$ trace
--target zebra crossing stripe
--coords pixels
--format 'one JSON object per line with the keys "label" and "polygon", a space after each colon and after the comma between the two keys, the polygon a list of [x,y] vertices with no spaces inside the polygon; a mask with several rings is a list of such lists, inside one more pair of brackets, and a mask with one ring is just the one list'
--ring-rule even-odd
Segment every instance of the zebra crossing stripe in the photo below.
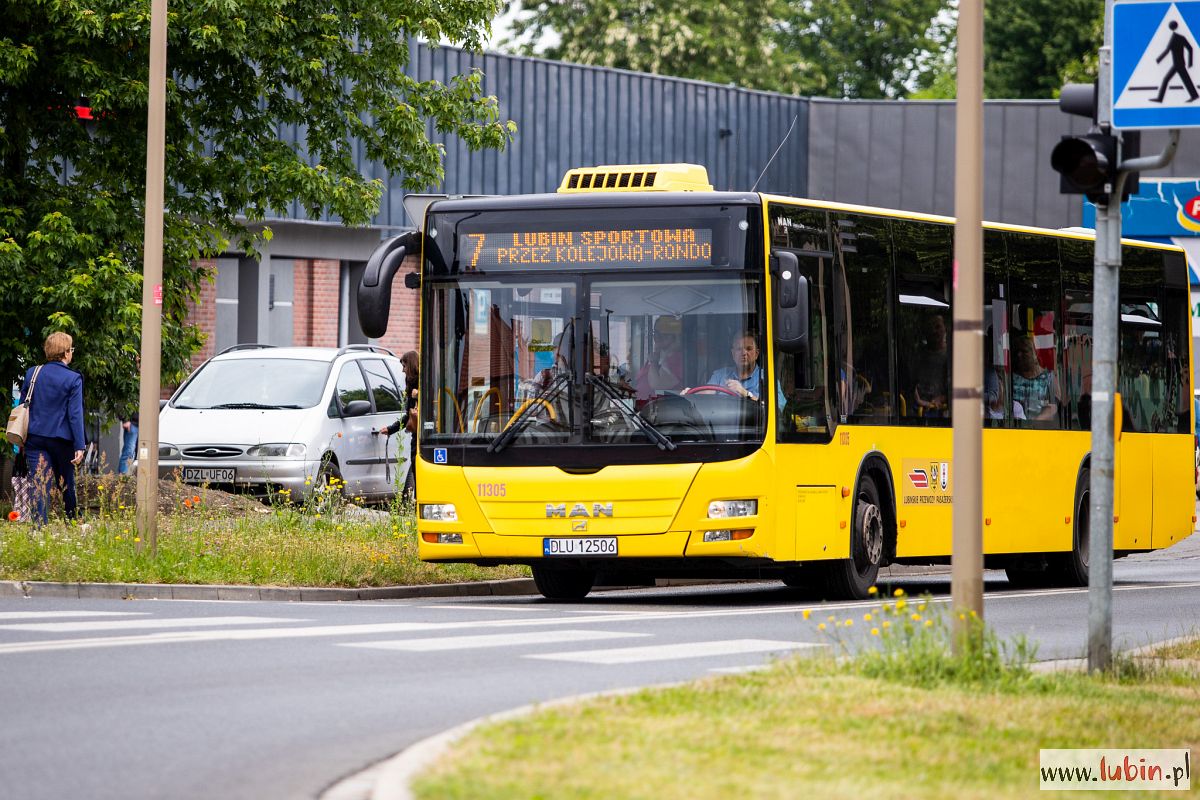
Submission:
{"label": "zebra crossing stripe", "polygon": [[815,643],[753,639],[732,640],[684,643],[600,650],[590,650],[545,654],[528,654],[524,658],[608,665],[613,665],[742,654],[760,652],[780,652],[822,646]]}
{"label": "zebra crossing stripe", "polygon": [[130,616],[146,616],[151,612],[127,612],[87,611],[81,610],[79,611],[36,611],[0,612],[0,620],[42,619],[63,618]]}
{"label": "zebra crossing stripe", "polygon": [[532,632],[472,635],[368,642],[342,643],[346,647],[417,652],[431,652],[496,647],[523,646],[552,643],[577,642],[646,637],[652,635],[646,633],[616,632],[589,630],[563,630],[559,631],[536,631]]}
{"label": "zebra crossing stripe", "polygon": [[0,624],[0,630],[51,633],[83,633],[122,630],[140,630],[169,628],[214,627],[229,625],[247,625],[310,621],[301,619],[246,616],[220,616],[216,617],[182,617],[139,619]]}

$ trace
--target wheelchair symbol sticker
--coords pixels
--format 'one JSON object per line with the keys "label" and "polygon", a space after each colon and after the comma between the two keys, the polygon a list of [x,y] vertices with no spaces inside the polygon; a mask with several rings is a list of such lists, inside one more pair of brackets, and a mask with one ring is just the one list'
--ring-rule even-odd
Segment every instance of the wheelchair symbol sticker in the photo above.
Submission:
{"label": "wheelchair symbol sticker", "polygon": [[447,448],[434,448],[434,464],[448,464]]}

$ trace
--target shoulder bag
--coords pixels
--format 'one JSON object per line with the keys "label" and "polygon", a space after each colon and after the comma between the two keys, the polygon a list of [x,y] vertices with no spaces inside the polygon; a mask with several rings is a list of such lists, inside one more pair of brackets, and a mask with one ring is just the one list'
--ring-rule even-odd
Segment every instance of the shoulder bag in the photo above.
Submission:
{"label": "shoulder bag", "polygon": [[21,403],[14,407],[10,413],[6,430],[6,437],[8,442],[19,447],[24,447],[28,434],[29,416],[29,407],[33,396],[37,378],[41,368],[40,364],[34,371],[27,396]]}

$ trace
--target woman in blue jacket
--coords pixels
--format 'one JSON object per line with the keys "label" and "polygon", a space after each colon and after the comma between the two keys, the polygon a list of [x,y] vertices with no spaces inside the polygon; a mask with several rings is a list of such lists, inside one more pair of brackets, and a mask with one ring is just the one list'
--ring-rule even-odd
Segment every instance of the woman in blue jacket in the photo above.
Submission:
{"label": "woman in blue jacket", "polygon": [[44,341],[45,365],[28,369],[21,390],[21,398],[30,398],[28,435],[25,447],[30,476],[34,483],[34,522],[44,524],[47,520],[47,504],[51,478],[62,488],[65,511],[69,518],[75,518],[77,504],[75,488],[74,467],[82,461],[85,447],[83,420],[83,377],[69,367],[74,350],[72,337],[64,332],[53,332]]}

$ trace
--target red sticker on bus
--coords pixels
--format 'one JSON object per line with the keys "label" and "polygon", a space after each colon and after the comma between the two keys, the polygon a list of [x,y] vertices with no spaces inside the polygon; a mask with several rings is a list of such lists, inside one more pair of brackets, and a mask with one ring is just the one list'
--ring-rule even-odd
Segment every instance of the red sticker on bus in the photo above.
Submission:
{"label": "red sticker on bus", "polygon": [[908,476],[915,488],[924,489],[929,488],[928,475],[924,469],[914,469],[908,473]]}

